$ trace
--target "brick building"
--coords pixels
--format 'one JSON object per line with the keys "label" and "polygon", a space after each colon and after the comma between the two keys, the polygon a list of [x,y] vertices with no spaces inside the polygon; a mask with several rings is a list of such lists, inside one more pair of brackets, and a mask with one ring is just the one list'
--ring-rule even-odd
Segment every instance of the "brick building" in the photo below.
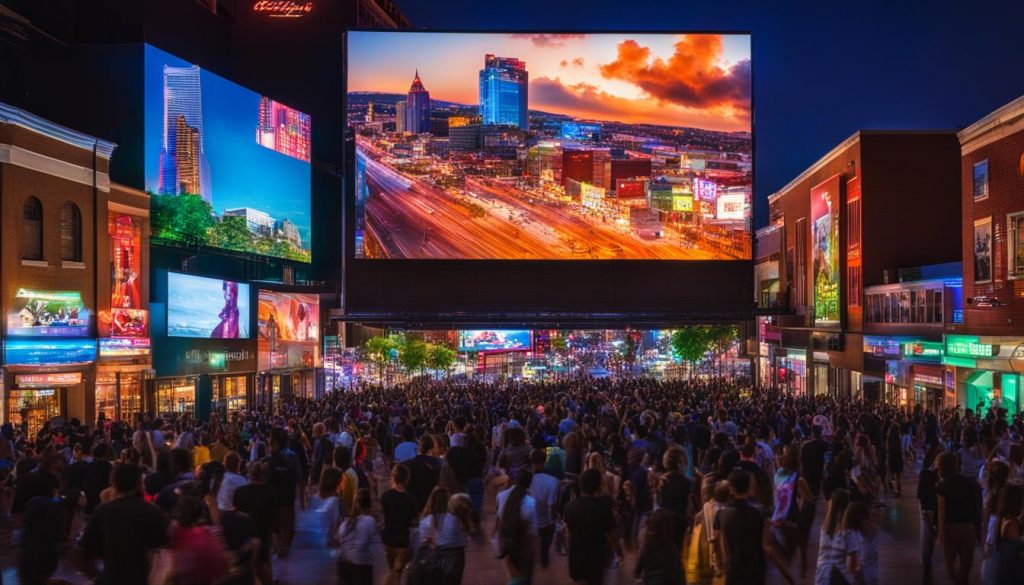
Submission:
{"label": "brick building", "polygon": [[761,380],[799,393],[853,395],[879,393],[885,373],[864,368],[864,287],[895,283],[899,269],[957,261],[961,254],[958,240],[935,236],[960,230],[958,144],[953,132],[861,131],[850,137],[769,198],[770,226],[759,231],[755,262],[755,293],[759,303],[758,374]]}
{"label": "brick building", "polygon": [[[108,170],[115,144],[49,122],[28,112],[0,103],[0,227],[7,236],[0,248],[0,308],[3,312],[3,420],[37,427],[54,417],[94,421],[98,414],[96,391],[99,374],[104,385],[110,368],[98,364],[98,339],[105,358],[120,346],[130,348],[134,384],[141,396],[142,379],[148,366],[148,279],[144,265],[146,261],[148,197],[143,193],[111,185]],[[115,372],[112,397],[102,407],[108,417],[117,415],[118,376]],[[121,244],[114,245],[114,226],[121,226]],[[123,359],[126,350],[119,351],[116,358]],[[131,384],[126,370],[125,388]]]}

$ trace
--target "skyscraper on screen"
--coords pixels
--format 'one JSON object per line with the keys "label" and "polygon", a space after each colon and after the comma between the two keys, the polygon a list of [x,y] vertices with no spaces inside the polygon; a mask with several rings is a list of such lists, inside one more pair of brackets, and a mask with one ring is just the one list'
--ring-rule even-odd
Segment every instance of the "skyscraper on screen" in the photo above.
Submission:
{"label": "skyscraper on screen", "polygon": [[502,57],[486,54],[484,68],[479,71],[479,108],[483,125],[500,125],[515,126],[525,130],[529,130],[528,111],[528,75],[525,62],[519,59]]}
{"label": "skyscraper on screen", "polygon": [[417,134],[430,131],[430,94],[421,81],[417,70],[407,96],[405,107],[405,118],[404,131]]}
{"label": "skyscraper on screen", "polygon": [[[199,66],[179,67],[163,66],[163,131],[160,158],[159,194],[190,194],[199,195],[209,203],[213,197],[208,187],[209,173],[205,160],[200,71]],[[179,137],[179,130],[187,135]]]}

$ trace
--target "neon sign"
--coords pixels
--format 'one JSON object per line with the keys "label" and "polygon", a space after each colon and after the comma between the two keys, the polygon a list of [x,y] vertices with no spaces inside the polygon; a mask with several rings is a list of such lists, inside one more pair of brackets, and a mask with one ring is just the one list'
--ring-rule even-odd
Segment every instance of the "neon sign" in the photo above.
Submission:
{"label": "neon sign", "polygon": [[998,346],[981,343],[979,338],[975,336],[951,335],[946,335],[946,354],[954,356],[971,357],[992,357],[998,353]]}
{"label": "neon sign", "polygon": [[253,11],[265,15],[270,18],[299,18],[305,16],[311,12],[313,7],[313,0],[257,0],[253,5]]}

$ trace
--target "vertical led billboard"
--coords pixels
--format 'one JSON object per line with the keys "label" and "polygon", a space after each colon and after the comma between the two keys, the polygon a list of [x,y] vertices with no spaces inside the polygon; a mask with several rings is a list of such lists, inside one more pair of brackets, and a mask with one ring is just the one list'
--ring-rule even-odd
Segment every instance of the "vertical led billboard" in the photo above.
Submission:
{"label": "vertical led billboard", "polygon": [[840,276],[839,257],[839,227],[840,175],[835,175],[811,189],[812,255],[814,302],[814,317],[816,323],[839,323]]}
{"label": "vertical led billboard", "polygon": [[260,369],[268,369],[288,367],[316,367],[319,349],[319,296],[311,295],[260,290],[258,294],[258,361]]}
{"label": "vertical led billboard", "polygon": [[250,337],[250,293],[248,284],[176,273],[168,273],[167,300],[167,336],[174,337],[231,339],[245,339]]}
{"label": "vertical led billboard", "polygon": [[152,237],[153,241],[200,245],[310,262],[310,116],[249,90],[155,48],[145,46],[145,183],[151,198]]}
{"label": "vertical led billboard", "polygon": [[[355,135],[355,257],[360,258],[437,259],[654,259],[677,260],[750,259],[752,186],[751,53],[749,34],[529,34],[360,31],[348,35],[348,123]],[[717,206],[717,194],[730,195],[729,205]]]}
{"label": "vertical led billboard", "polygon": [[141,278],[142,274],[142,253],[140,220],[130,215],[110,212],[108,224],[111,250],[111,337],[143,337],[147,336],[148,312],[142,308]]}

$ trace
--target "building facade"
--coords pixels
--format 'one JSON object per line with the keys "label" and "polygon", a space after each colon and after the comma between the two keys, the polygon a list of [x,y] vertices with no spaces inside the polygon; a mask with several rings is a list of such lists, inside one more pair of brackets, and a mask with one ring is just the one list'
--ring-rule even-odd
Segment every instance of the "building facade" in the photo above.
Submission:
{"label": "building facade", "polygon": [[528,109],[528,75],[525,62],[515,58],[499,57],[488,53],[485,57],[484,68],[479,71],[479,110],[483,125],[514,126],[524,130],[529,130]]}
{"label": "building facade", "polygon": [[758,248],[755,254],[755,295],[759,305],[758,376],[762,381],[806,395],[879,396],[886,374],[865,363],[865,288],[897,283],[900,270],[959,261],[959,241],[933,236],[960,230],[959,158],[956,137],[952,132],[861,132],[846,140],[769,198],[769,226],[758,232]]}
{"label": "building facade", "polygon": [[430,95],[422,83],[417,70],[406,99],[404,109],[404,131],[415,134],[430,132]]}

